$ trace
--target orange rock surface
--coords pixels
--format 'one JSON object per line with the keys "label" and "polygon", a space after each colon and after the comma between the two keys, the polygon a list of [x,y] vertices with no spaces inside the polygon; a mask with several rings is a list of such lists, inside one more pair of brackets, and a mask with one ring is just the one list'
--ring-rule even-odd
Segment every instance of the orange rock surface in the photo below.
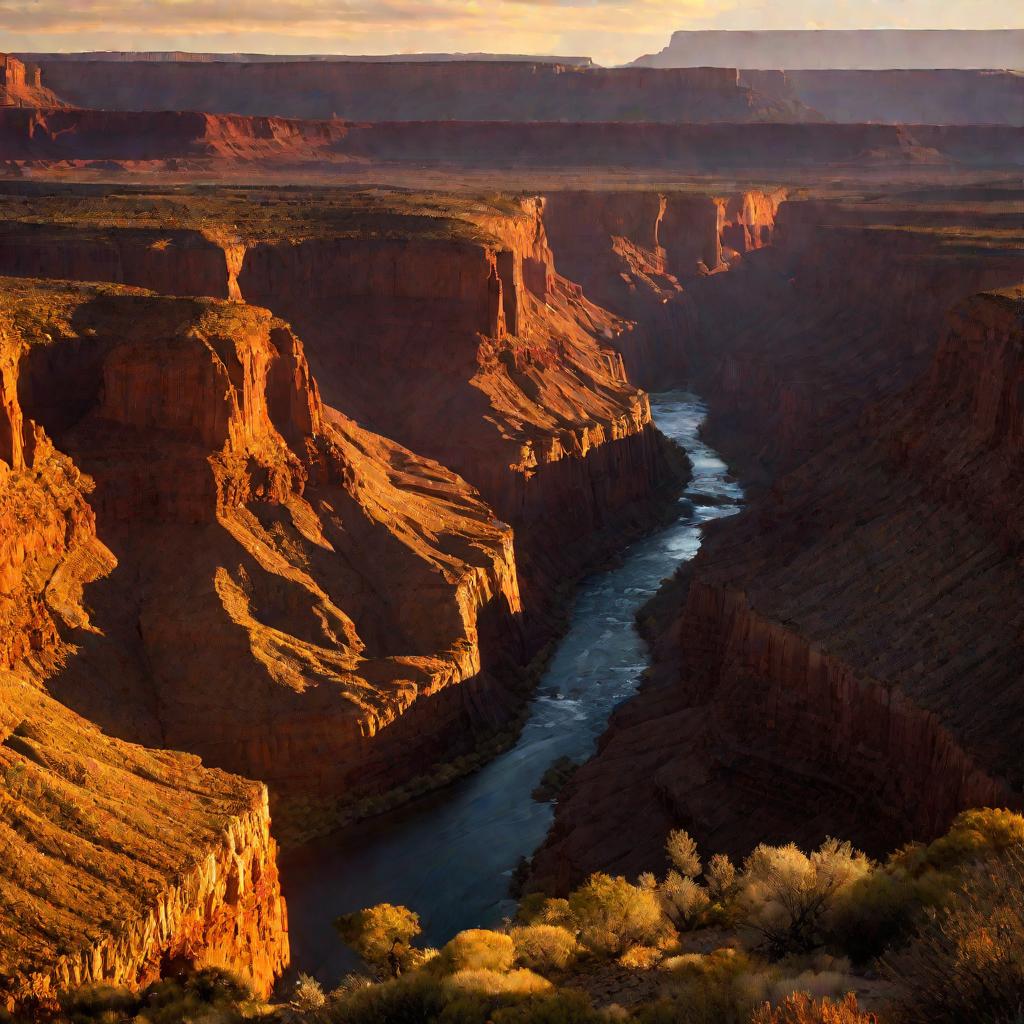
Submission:
{"label": "orange rock surface", "polygon": [[96,980],[137,986],[159,977],[166,962],[224,966],[242,975],[265,995],[288,960],[287,914],[280,893],[264,785],[207,769],[192,755],[145,749],[113,739],[48,695],[43,684],[55,673],[75,671],[89,639],[101,635],[85,596],[90,584],[116,569],[116,556],[96,536],[91,481],[51,442],[41,424],[23,411],[18,386],[35,304],[55,297],[47,289],[15,299],[5,285],[0,304],[0,639],[0,1007],[46,1002],[66,988]]}
{"label": "orange rock surface", "polygon": [[[457,682],[487,689],[480,635],[520,612],[511,534],[455,475],[355,426],[320,400],[299,341],[265,310],[207,300],[164,298],[121,290],[6,281],[2,298],[25,344],[17,366],[20,401],[94,482],[88,505],[108,551],[104,579],[89,592],[93,625],[62,638],[79,652],[49,675],[51,692],[122,735],[198,751],[209,760],[282,785],[342,792],[357,785],[371,790],[429,763],[454,740],[449,731],[480,712],[470,697],[427,699]],[[368,741],[417,703],[421,725],[391,731],[371,756]],[[485,714],[500,720],[504,705],[496,695]],[[394,763],[395,745],[403,749],[405,762]]]}

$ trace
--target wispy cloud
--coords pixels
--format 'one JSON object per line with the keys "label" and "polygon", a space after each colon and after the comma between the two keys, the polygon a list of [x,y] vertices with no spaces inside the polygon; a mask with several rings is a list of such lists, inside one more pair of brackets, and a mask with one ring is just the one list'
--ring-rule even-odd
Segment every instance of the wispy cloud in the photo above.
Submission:
{"label": "wispy cloud", "polygon": [[272,0],[0,0],[0,31],[5,50],[158,49],[235,50],[290,53],[309,52],[364,53],[431,51],[473,51],[588,54],[605,63],[621,62],[666,45],[672,31],[681,28],[744,28],[913,26],[922,27],[1023,27],[1024,11],[1010,9],[1003,0],[950,0],[942,5],[923,0],[645,0]]}

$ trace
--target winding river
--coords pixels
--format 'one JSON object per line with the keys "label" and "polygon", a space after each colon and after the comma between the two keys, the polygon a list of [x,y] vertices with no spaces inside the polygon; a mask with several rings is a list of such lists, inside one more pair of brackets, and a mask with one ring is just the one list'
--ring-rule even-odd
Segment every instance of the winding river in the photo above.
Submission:
{"label": "winding river", "polygon": [[547,766],[564,755],[580,762],[591,754],[613,708],[632,694],[647,663],[647,651],[634,626],[635,614],[679,564],[692,558],[700,547],[702,523],[736,513],[743,493],[730,478],[725,465],[697,436],[705,410],[699,398],[684,391],[652,395],[652,411],[659,428],[688,452],[694,474],[673,524],[628,547],[617,566],[586,579],[578,590],[567,631],[550,662],[531,703],[529,718],[516,745],[479,771],[403,810],[363,823],[290,852],[281,862],[289,911],[293,964],[332,988],[355,963],[336,935],[331,922],[339,914],[381,902],[404,904],[420,914],[424,944],[439,945],[463,928],[495,925],[515,910],[506,892],[516,863],[539,846],[552,821],[552,806],[530,798]]}

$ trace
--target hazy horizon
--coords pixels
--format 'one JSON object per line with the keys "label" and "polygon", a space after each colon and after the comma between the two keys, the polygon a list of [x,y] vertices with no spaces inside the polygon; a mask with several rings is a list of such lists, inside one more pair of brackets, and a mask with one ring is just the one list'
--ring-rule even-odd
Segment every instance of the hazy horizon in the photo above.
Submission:
{"label": "hazy horizon", "polygon": [[928,0],[871,0],[858,4],[839,2],[826,5],[798,0],[743,2],[736,0],[645,0],[624,5],[611,0],[419,0],[285,0],[271,5],[253,0],[94,0],[81,0],[70,6],[65,0],[0,0],[0,30],[4,35],[3,50],[16,52],[117,50],[371,55],[434,52],[586,55],[603,64],[623,63],[664,47],[676,30],[865,29],[1024,29],[1024,14],[994,0],[954,0],[940,8]]}

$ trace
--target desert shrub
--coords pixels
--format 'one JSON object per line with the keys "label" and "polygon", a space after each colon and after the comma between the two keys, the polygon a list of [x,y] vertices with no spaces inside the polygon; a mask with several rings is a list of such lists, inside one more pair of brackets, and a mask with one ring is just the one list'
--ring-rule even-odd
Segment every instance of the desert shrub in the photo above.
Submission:
{"label": "desert shrub", "polygon": [[502,933],[481,929],[470,929],[457,934],[444,946],[436,963],[438,969],[446,973],[481,970],[499,972],[509,971],[515,959],[515,947],[512,937]]}
{"label": "desert shrub", "polygon": [[326,1004],[326,997],[322,987],[316,979],[304,973],[300,973],[296,982],[289,1005],[296,1015],[305,1016],[310,1016],[318,1014]]}
{"label": "desert shrub", "polygon": [[101,983],[93,983],[79,988],[62,996],[60,1002],[62,1011],[71,1024],[86,1024],[104,1019],[115,1020],[131,1017],[136,1012],[138,1005],[138,996],[129,990]]}
{"label": "desert shrub", "polygon": [[539,975],[527,969],[512,970],[507,972],[485,968],[466,968],[449,975],[444,982],[452,988],[474,992],[489,996],[500,995],[526,995],[549,990],[553,987],[550,982]]}
{"label": "desert shrub", "polygon": [[686,831],[681,829],[670,831],[666,843],[666,851],[672,864],[679,873],[685,877],[696,878],[701,872],[701,860],[698,853],[696,843]]}
{"label": "desert shrub", "polygon": [[656,876],[651,872],[644,872],[639,875],[636,883],[640,889],[645,889],[652,890],[656,889],[658,884]]}
{"label": "desert shrub", "polygon": [[620,955],[617,962],[623,967],[636,970],[650,970],[657,966],[665,955],[659,947],[640,945],[633,945]]}
{"label": "desert shrub", "polygon": [[657,890],[658,898],[664,913],[677,929],[688,929],[694,927],[710,904],[710,900],[706,891],[693,878],[684,876],[675,871],[670,871]]}
{"label": "desert shrub", "polygon": [[332,1004],[329,1013],[330,1024],[426,1024],[438,1020],[445,1007],[446,1001],[443,981],[423,972],[417,972],[386,982],[356,989]]}
{"label": "desert shrub", "polygon": [[918,874],[923,866],[947,871],[993,857],[1012,847],[1024,845],[1024,816],[1006,809],[976,808],[959,813],[946,834],[924,847],[912,847],[902,856],[912,873]]}
{"label": "desert shrub", "polygon": [[517,916],[518,920],[528,924],[547,924],[562,927],[573,930],[575,926],[571,909],[568,900],[561,898],[548,897],[540,893],[533,893],[525,897],[521,902]]}
{"label": "desert shrub", "polygon": [[522,966],[542,973],[563,970],[576,958],[579,948],[575,936],[565,928],[553,925],[537,924],[512,928],[510,933],[515,949],[516,961]]}
{"label": "desert shrub", "polygon": [[690,954],[668,958],[661,966],[670,974],[670,994],[638,1010],[636,1016],[641,1024],[747,1024],[758,1000],[750,991],[748,979],[753,967],[747,956],[730,949],[720,949],[708,955]]}
{"label": "desert shrub", "polygon": [[493,1024],[607,1024],[608,1017],[594,1009],[588,998],[580,992],[564,990],[528,999],[515,1005],[496,1010],[491,1017]]}
{"label": "desert shrub", "polygon": [[855,994],[849,991],[839,1002],[826,998],[816,1000],[806,992],[796,992],[786,997],[774,1010],[769,1002],[764,1004],[756,1010],[751,1019],[751,1024],[876,1024],[875,1015],[861,1012]]}
{"label": "desert shrub", "polygon": [[380,969],[392,976],[397,976],[408,964],[411,940],[421,932],[418,915],[405,907],[384,903],[339,917],[333,922],[341,937],[369,966]]}
{"label": "desert shrub", "polygon": [[1005,810],[979,808],[960,813],[945,835],[926,845],[912,844],[894,853],[885,864],[844,889],[837,900],[827,941],[859,962],[863,962],[907,943],[929,908],[940,908],[954,899],[977,864],[997,856],[1024,841],[1024,816]]}
{"label": "desert shrub", "polygon": [[232,1022],[249,1015],[256,1005],[249,988],[238,978],[226,970],[211,967],[202,969],[182,978],[166,978],[147,987],[140,996],[141,1017],[149,1024],[174,1024],[193,1019],[213,1022]]}
{"label": "desert shrub", "polygon": [[809,951],[824,942],[828,923],[843,890],[868,874],[872,866],[870,860],[847,844],[829,838],[812,854],[806,855],[793,844],[779,847],[759,845],[745,861],[741,877],[739,898],[745,922],[760,935],[769,954],[778,957],[788,953]]}
{"label": "desert shrub", "polygon": [[903,950],[889,955],[883,962],[885,973],[900,988],[892,1007],[892,1017],[901,1024],[953,1024],[967,1020],[975,1024],[1014,1024],[1024,1018],[1024,844],[1008,851],[976,870],[972,878],[947,906],[928,909],[918,932]]}
{"label": "desert shrub", "polygon": [[737,869],[727,855],[719,853],[712,856],[704,875],[706,888],[711,901],[724,904],[733,898],[738,890]]}
{"label": "desert shrub", "polygon": [[569,908],[581,942],[593,951],[604,954],[618,955],[628,947],[635,944],[656,945],[671,931],[656,893],[630,884],[623,878],[596,873],[570,895]]}

